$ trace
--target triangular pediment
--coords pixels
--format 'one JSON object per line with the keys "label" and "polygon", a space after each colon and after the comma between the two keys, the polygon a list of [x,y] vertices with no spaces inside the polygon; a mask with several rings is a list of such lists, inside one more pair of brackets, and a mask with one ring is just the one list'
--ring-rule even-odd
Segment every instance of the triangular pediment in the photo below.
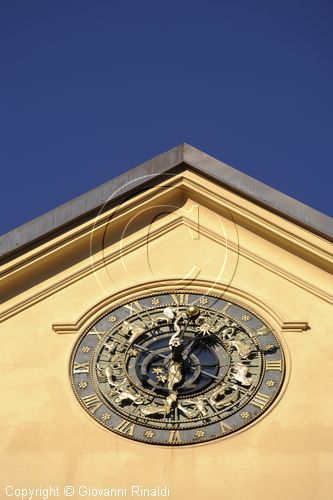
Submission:
{"label": "triangular pediment", "polygon": [[74,199],[6,234],[0,238],[0,257],[4,258],[46,237],[53,232],[59,231],[68,225],[77,223],[80,219],[89,217],[97,212],[107,203],[118,203],[122,199],[127,198],[153,184],[167,179],[183,169],[193,170],[236,192],[273,211],[299,224],[328,239],[333,239],[333,227],[331,218],[305,205],[226,164],[187,144],[182,144],[134,168],[98,187]]}
{"label": "triangular pediment", "polygon": [[[173,235],[183,229],[224,247],[228,246],[229,256],[244,256],[291,278],[290,265],[288,269],[276,261],[277,248],[294,258],[304,260],[316,268],[330,271],[332,267],[329,218],[274,190],[188,145],[182,145],[146,163],[7,234],[2,239],[2,300],[8,304],[2,315],[3,319],[28,302],[40,299],[106,265],[132,253],[146,244],[148,238],[150,242],[158,241],[162,249],[174,245]],[[15,297],[15,307],[8,306]],[[297,271],[292,279],[300,280]],[[17,305],[17,297],[22,298]]]}
{"label": "triangular pediment", "polygon": [[[222,248],[227,248],[229,261],[235,262],[242,255],[278,272],[283,272],[283,266],[274,261],[275,248],[283,249],[286,253],[308,261],[317,268],[332,270],[331,244],[291,221],[271,212],[261,205],[210,179],[184,165],[178,171],[141,191],[115,204],[107,204],[93,217],[82,219],[34,245],[28,250],[5,263],[2,268],[3,300],[10,302],[15,297],[15,309],[40,298],[103,268],[143,247],[149,242],[152,248],[156,241],[160,248],[154,258],[164,251],[166,257],[168,250],[177,241],[176,233],[185,229],[184,241],[186,246],[187,234],[197,235],[201,247],[201,257],[207,240]],[[179,248],[177,264],[181,256],[185,261],[187,248]],[[175,265],[173,279],[183,272]],[[146,279],[154,279],[147,267]],[[22,300],[17,307],[17,299],[20,295]],[[261,252],[263,242],[266,250]],[[192,279],[200,277],[193,274]]]}

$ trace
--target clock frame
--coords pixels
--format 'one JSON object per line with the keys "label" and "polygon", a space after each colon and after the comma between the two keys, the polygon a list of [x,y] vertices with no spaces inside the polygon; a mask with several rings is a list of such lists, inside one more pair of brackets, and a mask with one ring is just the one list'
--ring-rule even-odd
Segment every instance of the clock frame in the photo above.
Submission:
{"label": "clock frame", "polygon": [[145,443],[170,446],[196,444],[225,437],[247,427],[259,419],[270,409],[280,393],[285,379],[285,356],[280,340],[272,328],[255,312],[237,302],[209,293],[202,294],[198,291],[161,291],[141,296],[103,312],[79,338],[72,353],[70,365],[70,376],[75,395],[86,412],[107,429],[128,438]]}

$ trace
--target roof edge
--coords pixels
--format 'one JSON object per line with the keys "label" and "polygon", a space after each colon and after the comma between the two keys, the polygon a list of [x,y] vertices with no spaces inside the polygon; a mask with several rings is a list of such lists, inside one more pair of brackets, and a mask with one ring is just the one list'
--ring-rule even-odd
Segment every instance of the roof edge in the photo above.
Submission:
{"label": "roof edge", "polygon": [[85,215],[92,212],[107,203],[127,195],[143,184],[154,178],[166,172],[182,163],[184,158],[184,143],[141,164],[71,200],[14,229],[0,237],[0,260],[11,253],[15,252],[27,245],[34,242]]}
{"label": "roof edge", "polygon": [[106,203],[109,203],[130,194],[153,179],[168,173],[183,163],[191,167],[196,171],[209,177],[244,196],[250,199],[306,228],[329,241],[333,241],[333,219],[326,215],[288,196],[193,147],[185,143],[177,146],[129,170],[109,181],[79,196],[3,235],[0,239],[0,259],[2,260],[15,254],[26,246],[32,244],[80,218],[98,209]]}
{"label": "roof edge", "polygon": [[254,201],[286,218],[328,240],[333,242],[333,218],[279,191],[216,159],[191,146],[184,144],[184,162],[191,166],[196,170],[204,173],[211,178]]}

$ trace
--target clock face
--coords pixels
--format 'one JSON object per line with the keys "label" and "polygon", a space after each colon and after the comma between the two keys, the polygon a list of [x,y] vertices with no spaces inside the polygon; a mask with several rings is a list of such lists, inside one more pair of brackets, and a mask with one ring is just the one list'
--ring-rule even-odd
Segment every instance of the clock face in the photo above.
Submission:
{"label": "clock face", "polygon": [[117,307],[105,314],[78,340],[71,358],[70,374],[74,391],[83,408],[104,427],[123,436],[142,442],[163,445],[185,445],[208,441],[228,435],[250,424],[264,413],[271,405],[281,389],[285,371],[284,355],[280,342],[270,327],[255,315],[237,304],[214,296],[195,293],[166,292],[143,297]]}

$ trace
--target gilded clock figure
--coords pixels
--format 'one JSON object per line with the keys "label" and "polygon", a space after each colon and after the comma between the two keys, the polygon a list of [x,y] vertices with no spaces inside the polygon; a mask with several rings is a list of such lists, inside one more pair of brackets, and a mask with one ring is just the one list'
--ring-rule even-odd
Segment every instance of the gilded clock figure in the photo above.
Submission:
{"label": "gilded clock figure", "polygon": [[272,404],[281,390],[285,372],[285,359],[282,347],[275,332],[256,315],[239,304],[211,295],[178,291],[152,294],[115,307],[97,320],[79,339],[72,354],[70,372],[73,387],[78,400],[86,411],[107,429],[134,440],[159,445],[183,445],[204,442],[226,436],[248,425],[260,417]]}

